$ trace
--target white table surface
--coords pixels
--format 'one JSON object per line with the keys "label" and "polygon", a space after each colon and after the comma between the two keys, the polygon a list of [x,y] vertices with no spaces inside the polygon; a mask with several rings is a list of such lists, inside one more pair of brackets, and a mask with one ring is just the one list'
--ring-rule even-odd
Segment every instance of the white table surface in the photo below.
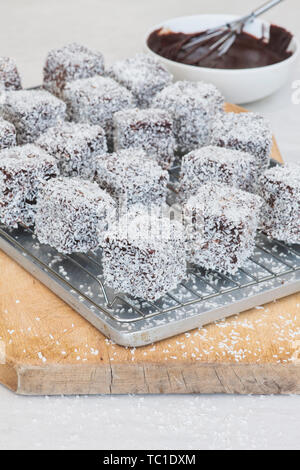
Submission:
{"label": "white table surface", "polygon": [[[300,397],[292,396],[282,397],[196,396],[181,396],[61,397],[41,398],[18,397],[0,386],[0,449],[106,449],[212,449],[300,449]],[[153,25],[169,17],[201,13],[242,13],[259,4],[259,0],[243,2],[239,0],[190,0],[180,1],[162,0],[0,0],[0,55],[8,55],[16,59],[23,78],[23,86],[32,86],[41,83],[41,71],[46,54],[49,49],[74,41],[101,50],[109,63],[116,59],[130,55],[141,50],[144,33]],[[284,89],[268,99],[249,105],[249,109],[264,113],[271,121],[285,161],[300,161],[300,106],[292,103],[292,82],[300,78],[300,64]],[[287,0],[266,17],[274,22],[283,25],[300,37],[299,23],[300,7],[299,0]]]}

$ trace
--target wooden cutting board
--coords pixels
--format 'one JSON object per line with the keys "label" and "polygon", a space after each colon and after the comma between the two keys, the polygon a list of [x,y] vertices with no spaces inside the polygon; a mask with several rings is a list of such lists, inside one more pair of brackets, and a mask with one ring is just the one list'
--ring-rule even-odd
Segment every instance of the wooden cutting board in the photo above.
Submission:
{"label": "wooden cutting board", "polygon": [[[41,395],[66,394],[182,393],[204,393],[279,394],[300,393],[300,293],[252,310],[218,323],[139,349],[126,348],[113,344],[50,291],[2,252],[0,252],[0,382],[19,394]],[[274,142],[273,157],[281,161],[279,150]],[[239,112],[244,110],[228,104],[228,110]]]}

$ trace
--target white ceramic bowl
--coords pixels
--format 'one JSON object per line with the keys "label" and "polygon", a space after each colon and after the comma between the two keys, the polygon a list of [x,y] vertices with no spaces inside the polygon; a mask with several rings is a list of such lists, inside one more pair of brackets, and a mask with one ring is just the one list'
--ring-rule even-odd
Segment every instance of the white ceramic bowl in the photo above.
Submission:
{"label": "white ceramic bowl", "polygon": [[[152,28],[147,34],[145,40],[146,50],[154,55],[162,61],[173,74],[176,80],[189,80],[196,81],[201,80],[215,84],[223,94],[228,102],[239,104],[248,103],[264,98],[272,94],[282,87],[290,77],[294,66],[298,56],[299,46],[297,41],[294,37],[289,49],[294,53],[291,57],[279,63],[267,66],[249,69],[234,70],[230,69],[215,69],[182,64],[164,58],[153,52],[147,45],[147,40],[150,34],[157,29],[162,27],[167,28],[175,32],[193,33],[223,24],[238,17],[234,15],[198,15],[192,16],[180,17],[168,20]],[[244,30],[260,38],[262,37],[262,25],[264,24],[268,29],[270,24],[264,21],[257,19]]]}

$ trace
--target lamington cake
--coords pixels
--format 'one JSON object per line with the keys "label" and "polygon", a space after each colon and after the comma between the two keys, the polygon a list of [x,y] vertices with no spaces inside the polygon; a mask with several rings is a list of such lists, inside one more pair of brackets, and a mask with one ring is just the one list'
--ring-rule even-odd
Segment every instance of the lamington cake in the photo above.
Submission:
{"label": "lamington cake", "polygon": [[132,92],[135,98],[137,106],[143,108],[149,107],[155,95],[172,82],[173,77],[163,65],[160,61],[148,54],[139,53],[132,57],[116,62],[108,71],[109,75]]}
{"label": "lamington cake", "polygon": [[32,144],[28,144],[21,146],[16,146],[0,151],[0,221],[5,224],[12,227],[16,227],[19,222],[29,226],[34,223],[36,211],[36,201],[38,193],[45,182],[58,175],[58,170],[55,159],[40,148]]}
{"label": "lamington cake", "polygon": [[11,91],[6,93],[4,103],[1,105],[0,110],[3,117],[14,125],[16,129],[18,144],[33,143],[42,133],[46,132],[48,128],[52,127],[63,121],[65,117],[66,106],[64,102],[60,100],[50,93],[44,90],[22,90],[18,91]]}
{"label": "lamington cake", "polygon": [[113,115],[118,111],[134,107],[134,99],[132,94],[126,89],[110,78],[106,77],[95,77],[73,81],[67,84],[62,94],[62,99],[66,102],[67,106],[68,115],[71,120],[75,122],[89,123],[95,125],[99,125],[103,127],[106,133],[109,145],[112,143],[113,125]]}
{"label": "lamington cake", "polygon": [[48,244],[62,253],[85,252],[98,248],[101,244],[104,234],[116,217],[116,205],[112,198],[95,183],[85,180],[74,178],[60,177],[47,183],[43,188],[38,198],[35,231],[40,243]]}
{"label": "lamington cake", "polygon": [[131,148],[141,148],[145,150],[147,154],[153,156],[164,169],[168,169],[174,161],[176,146],[173,128],[173,120],[167,111],[156,109],[146,109],[140,110],[136,108],[134,109],[120,111],[114,114],[114,149],[117,150]]}
{"label": "lamington cake", "polygon": [[175,288],[186,276],[186,260],[183,228],[179,222],[171,222],[166,218],[159,218],[142,214],[134,218],[125,217],[119,220],[119,223],[112,227],[106,234],[103,245],[103,262],[105,283],[117,292],[126,293],[136,297],[152,301],[157,300],[167,292]]}
{"label": "lamington cake", "polygon": [[211,140],[210,144],[246,152],[253,155],[256,159],[258,167],[263,172],[269,165],[272,146],[272,134],[269,122],[263,116],[252,113],[225,113],[217,116],[213,124]]}
{"label": "lamington cake", "polygon": [[211,127],[217,113],[222,113],[224,106],[224,99],[220,93],[214,85],[200,82],[179,81],[165,88],[155,96],[152,103],[152,107],[168,110],[172,117],[174,122],[174,133],[176,137],[179,152],[183,154],[203,146],[208,145],[211,135]]}
{"label": "lamington cake", "polygon": [[16,145],[16,131],[14,125],[7,121],[1,118],[0,119],[0,150]]}
{"label": "lamington cake", "polygon": [[190,197],[184,206],[184,222],[186,227],[188,258],[189,262],[210,269],[226,273],[234,274],[253,253],[255,237],[258,226],[262,201],[259,196],[225,185],[214,183],[209,183],[200,187],[196,195]]}
{"label": "lamington cake", "polygon": [[59,169],[62,176],[79,177],[89,179],[94,177],[96,169],[96,163],[98,156],[107,153],[107,144],[104,130],[100,126],[83,123],[70,123],[66,122],[51,128],[45,133],[38,138],[36,144],[44,149],[56,158]]}
{"label": "lamington cake", "polygon": [[15,62],[12,58],[6,57],[0,57],[0,92],[1,90],[1,84],[5,90],[19,90],[22,88],[20,76]]}
{"label": "lamington cake", "polygon": [[300,244],[300,164],[290,164],[282,167],[280,165],[268,170],[262,175],[260,182],[260,193],[264,201],[263,212],[263,218],[262,229],[272,238],[284,241],[291,244]]}
{"label": "lamington cake", "polygon": [[179,188],[180,200],[187,200],[190,196],[195,195],[203,184],[215,182],[230,185],[248,191],[255,191],[258,178],[258,175],[255,158],[251,155],[244,152],[212,146],[208,146],[188,153],[182,159]]}
{"label": "lamington cake", "polygon": [[118,202],[120,207],[126,210],[129,207],[136,204],[147,206],[156,205],[160,205],[165,202],[167,193],[167,186],[169,179],[168,172],[163,169],[141,149],[128,149],[119,151],[109,155],[99,157],[97,164],[96,179],[100,186],[108,191]]}
{"label": "lamington cake", "polygon": [[47,56],[44,68],[44,88],[58,96],[60,96],[62,91],[67,83],[76,80],[104,74],[104,60],[103,55],[99,52],[91,50],[84,46],[76,43],[72,43],[60,48],[51,50]]}

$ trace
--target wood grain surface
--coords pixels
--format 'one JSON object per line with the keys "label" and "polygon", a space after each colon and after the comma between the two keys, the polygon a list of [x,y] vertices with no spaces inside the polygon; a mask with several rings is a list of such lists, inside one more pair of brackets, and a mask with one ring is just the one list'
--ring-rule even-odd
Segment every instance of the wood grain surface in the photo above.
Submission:
{"label": "wood grain surface", "polygon": [[[175,393],[204,393],[279,394],[300,393],[300,293],[205,327],[142,348],[132,349],[119,346],[107,339],[55,295],[2,252],[0,252],[0,382],[17,393],[30,395],[71,394]],[[275,140],[272,157],[282,160]],[[244,110],[229,104],[226,109],[238,112]]]}

